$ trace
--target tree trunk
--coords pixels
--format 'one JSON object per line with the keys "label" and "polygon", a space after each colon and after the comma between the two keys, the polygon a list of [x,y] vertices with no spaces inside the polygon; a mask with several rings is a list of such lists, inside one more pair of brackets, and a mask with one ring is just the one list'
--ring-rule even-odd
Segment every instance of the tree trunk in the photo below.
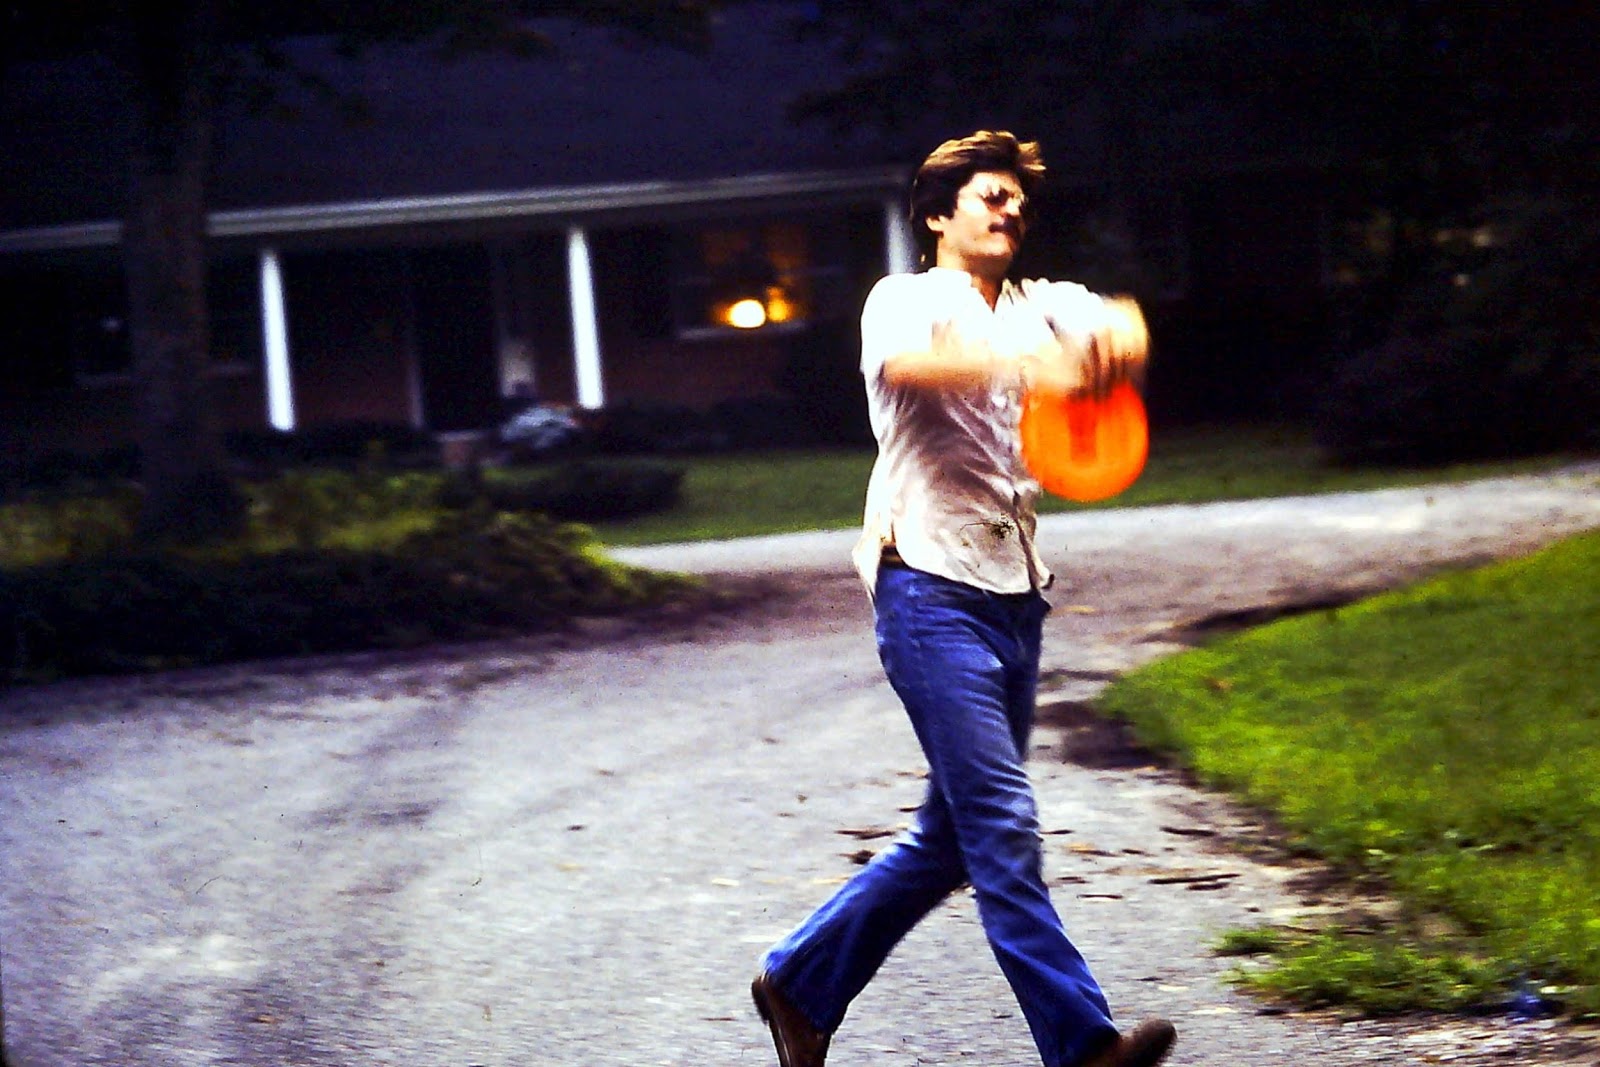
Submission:
{"label": "tree trunk", "polygon": [[206,263],[206,183],[212,145],[215,41],[213,0],[154,0],[124,26],[121,54],[134,109],[128,197],[123,237],[144,499],[140,520],[141,536],[158,541],[193,541],[225,532],[240,512],[223,472],[219,435],[211,417],[206,377],[209,341],[205,293]]}

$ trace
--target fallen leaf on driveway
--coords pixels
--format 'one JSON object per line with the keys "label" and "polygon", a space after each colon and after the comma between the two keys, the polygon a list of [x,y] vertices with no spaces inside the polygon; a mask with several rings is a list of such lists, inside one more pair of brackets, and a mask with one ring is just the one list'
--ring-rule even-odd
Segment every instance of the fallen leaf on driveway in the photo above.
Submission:
{"label": "fallen leaf on driveway", "polygon": [[1219,883],[1240,877],[1237,872],[1203,872],[1199,873],[1177,873],[1153,876],[1147,880],[1152,884],[1162,885],[1175,884],[1184,884],[1194,888],[1201,884],[1210,883]]}

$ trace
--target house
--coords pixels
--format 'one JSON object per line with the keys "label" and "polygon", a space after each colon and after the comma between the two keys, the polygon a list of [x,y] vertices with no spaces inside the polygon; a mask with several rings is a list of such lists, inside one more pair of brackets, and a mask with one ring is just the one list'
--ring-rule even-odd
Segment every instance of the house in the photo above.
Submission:
{"label": "house", "polygon": [[[403,424],[441,435],[481,432],[529,397],[593,410],[642,403],[696,408],[781,392],[795,380],[796,365],[847,344],[865,292],[882,273],[913,269],[915,250],[902,205],[912,163],[951,129],[936,122],[894,136],[788,122],[786,104],[838,72],[824,46],[791,33],[792,4],[762,2],[728,7],[706,55],[645,45],[600,28],[556,24],[557,59],[473,56],[444,64],[416,48],[388,47],[348,62],[318,39],[293,43],[294,61],[364,106],[351,118],[309,90],[290,88],[266,114],[235,107],[223,119],[211,196],[211,397],[224,428],[289,430],[354,421]],[[57,448],[93,450],[132,440],[134,416],[119,261],[117,103],[105,70],[82,61],[33,65],[5,86],[0,151],[0,459]],[[1314,168],[1246,166],[1193,144],[1149,153],[1161,163],[1143,186],[1166,281],[1158,299],[1159,405],[1275,405],[1280,348],[1297,343],[1329,278],[1330,219]],[[1051,216],[1072,216],[1097,170],[1090,137],[1065,137],[1074,152],[1052,152]],[[1073,258],[1074,235],[1061,225],[1031,237],[1028,250],[1050,275]],[[848,378],[851,359],[832,352],[822,373]],[[1212,124],[1206,144],[1230,151],[1238,138]],[[1053,129],[1072,129],[1076,117],[1053,115]]]}
{"label": "house", "polygon": [[[224,427],[293,429],[345,421],[401,423],[442,433],[482,430],[528,397],[592,409],[635,402],[695,406],[771,393],[812,331],[856,314],[866,287],[885,271],[911,269],[913,252],[903,207],[907,167],[882,144],[788,123],[784,106],[828,69],[819,46],[794,41],[781,4],[738,5],[721,16],[714,46],[704,56],[645,45],[600,28],[558,24],[559,58],[468,57],[444,64],[416,48],[389,47],[347,63],[320,40],[295,42],[292,57],[364,105],[354,120],[310,94],[289,94],[270,115],[231,110],[222,124],[210,214],[211,394]],[[102,447],[131,439],[133,412],[119,255],[118,166],[109,78],[94,63],[37,64],[7,89],[0,251],[0,420],[12,451]]]}

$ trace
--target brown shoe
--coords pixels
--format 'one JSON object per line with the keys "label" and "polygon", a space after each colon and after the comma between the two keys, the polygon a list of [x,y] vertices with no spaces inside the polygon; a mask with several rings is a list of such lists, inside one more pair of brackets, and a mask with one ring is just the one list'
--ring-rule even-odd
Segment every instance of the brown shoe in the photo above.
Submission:
{"label": "brown shoe", "polygon": [[768,974],[762,973],[753,981],[751,991],[759,1015],[769,1025],[777,1052],[780,1067],[823,1067],[832,1035],[820,1031],[786,998]]}
{"label": "brown shoe", "polygon": [[1128,1033],[1119,1036],[1105,1048],[1080,1063],[1078,1067],[1153,1067],[1166,1057],[1176,1038],[1175,1027],[1163,1018],[1144,1022]]}

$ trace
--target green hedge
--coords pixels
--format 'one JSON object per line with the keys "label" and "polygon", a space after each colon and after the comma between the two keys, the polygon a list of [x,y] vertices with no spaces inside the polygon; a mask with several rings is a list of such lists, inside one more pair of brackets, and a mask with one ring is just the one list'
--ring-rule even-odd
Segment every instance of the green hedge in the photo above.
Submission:
{"label": "green hedge", "polygon": [[685,469],[654,462],[583,459],[529,472],[517,469],[461,474],[446,484],[438,496],[440,505],[461,508],[480,502],[500,511],[541,512],[561,521],[588,523],[615,521],[669,509],[678,502]]}
{"label": "green hedge", "polygon": [[509,636],[558,628],[575,616],[610,614],[685,594],[691,587],[682,580],[622,567],[601,558],[585,530],[543,518],[478,510],[449,514],[426,532],[412,535],[391,552],[296,549],[230,561],[132,554],[0,572],[0,681],[46,680],[65,676],[127,672],[292,655],[415,646],[435,641]]}
{"label": "green hedge", "polygon": [[1335,456],[1349,463],[1438,463],[1592,449],[1600,444],[1600,271],[1600,220],[1585,207],[1556,200],[1507,200],[1489,204],[1455,228],[1453,237],[1432,248],[1425,272],[1400,294],[1391,330],[1341,356],[1322,396],[1318,440]]}
{"label": "green hedge", "polygon": [[[397,471],[364,464],[351,469],[293,468],[245,485],[239,499],[244,518],[234,536],[215,539],[209,548],[225,554],[261,554],[291,547],[385,547],[405,533],[429,526],[446,513],[479,506],[498,511],[541,513],[557,521],[591,523],[623,520],[671,508],[677,503],[685,473],[683,467],[636,459],[586,459],[548,466],[448,473],[435,471]],[[26,566],[66,559],[82,560],[132,551],[141,495],[135,483],[121,483],[81,495],[0,503],[0,568]]]}

